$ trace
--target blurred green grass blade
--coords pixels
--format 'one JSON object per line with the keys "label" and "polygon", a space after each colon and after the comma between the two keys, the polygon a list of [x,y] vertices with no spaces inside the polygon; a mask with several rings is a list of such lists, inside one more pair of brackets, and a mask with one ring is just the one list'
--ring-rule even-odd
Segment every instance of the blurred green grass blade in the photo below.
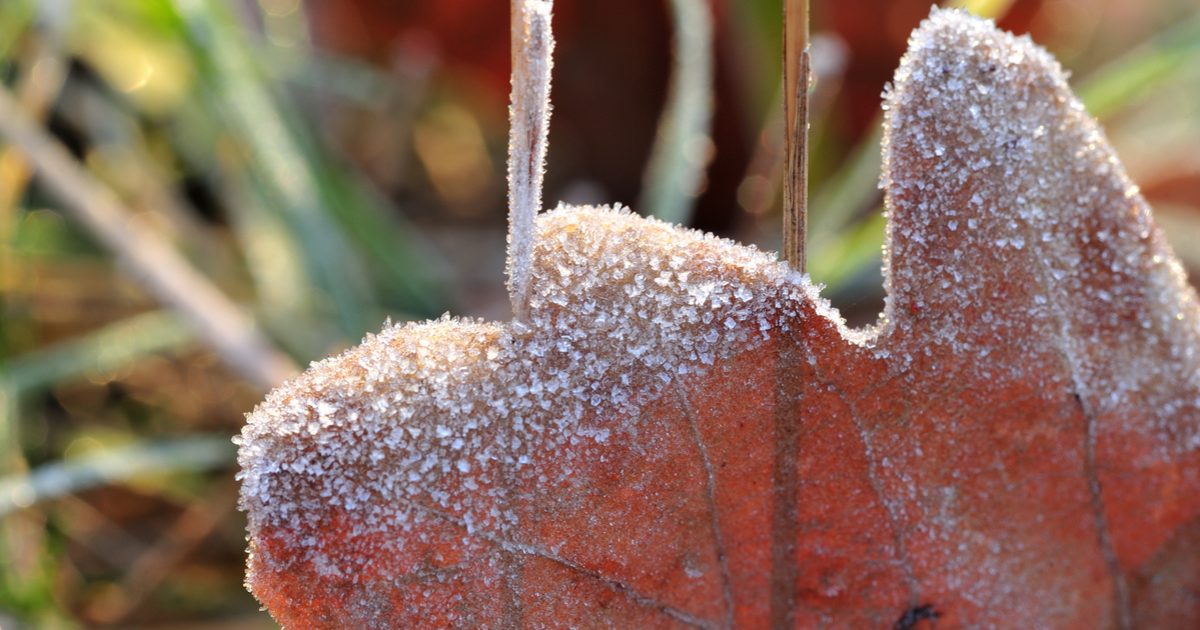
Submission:
{"label": "blurred green grass blade", "polygon": [[23,470],[26,466],[24,455],[21,448],[18,427],[18,396],[16,390],[0,379],[0,473]]}
{"label": "blurred green grass blade", "polygon": [[0,63],[10,56],[13,47],[31,23],[35,15],[35,3],[31,0],[2,0],[0,4]]}
{"label": "blurred green grass blade", "polygon": [[391,104],[411,100],[414,91],[422,90],[422,85],[409,85],[418,82],[416,77],[409,77],[410,81],[365,62],[326,50],[312,49],[301,59],[297,59],[294,49],[265,45],[254,48],[254,54],[263,60],[263,71],[268,79],[280,81],[286,81],[310,91],[326,95],[332,95],[368,109],[377,109]]}
{"label": "blurred green grass blade", "polygon": [[319,357],[328,354],[335,347],[345,343],[331,321],[319,317],[318,309],[308,303],[317,296],[310,289],[303,259],[305,252],[300,250],[279,215],[265,208],[261,199],[251,191],[249,182],[231,178],[219,191],[227,207],[239,208],[229,216],[230,225],[255,287],[255,315],[287,351],[298,357]]}
{"label": "blurred green grass blade", "polygon": [[[418,229],[410,224],[397,209],[385,214],[378,212],[346,212],[340,216],[347,229],[370,259],[374,275],[380,280],[379,299],[390,307],[418,317],[436,317],[447,311],[449,298],[436,279],[435,269],[450,267],[427,241],[420,238]],[[318,171],[323,189],[335,200],[333,208],[389,207],[390,203],[362,178],[350,175],[333,174],[336,167],[331,165]]]}
{"label": "blurred green grass blade", "polygon": [[201,472],[222,468],[234,463],[235,449],[227,435],[214,436],[198,436],[168,440],[136,443],[42,466],[25,474],[11,475],[0,479],[0,519],[12,512],[45,501],[101,485],[126,481],[140,476],[182,472]]}
{"label": "blurred green grass blade", "polygon": [[247,45],[238,36],[241,27],[227,13],[210,3],[187,0],[174,0],[194,52],[206,72],[214,96],[239,136],[248,146],[256,181],[266,190],[268,207],[281,209],[307,261],[310,275],[332,303],[344,338],[357,341],[365,330],[379,325],[372,318],[379,309],[381,291],[393,293],[407,311],[433,315],[444,310],[446,299],[440,288],[424,274],[412,272],[436,264],[410,228],[356,191],[358,184],[319,147],[319,143],[264,84],[263,73]]}
{"label": "blurred green grass blade", "polygon": [[1197,15],[1165,31],[1158,33],[1144,44],[1097,70],[1075,88],[1091,115],[1101,119],[1109,117],[1151,94],[1159,87],[1172,81],[1200,61],[1200,12]]}
{"label": "blurred green grass blade", "polygon": [[686,224],[690,220],[696,196],[711,155],[710,129],[713,104],[713,25],[710,6],[701,0],[670,0],[674,29],[674,59],[670,89],[665,107],[658,126],[657,138],[645,173],[644,188],[637,210],[671,223]]}
{"label": "blurred green grass blade", "polygon": [[825,241],[826,245],[814,253],[809,262],[810,274],[815,280],[828,286],[832,290],[836,290],[845,282],[858,275],[867,265],[878,265],[881,258],[881,244],[883,240],[886,221],[882,212],[877,210],[851,227],[841,231],[835,236]]}
{"label": "blurred green grass blade", "polygon": [[193,332],[175,314],[165,311],[155,311],[117,322],[77,340],[66,341],[32,353],[10,359],[0,371],[0,380],[13,393],[45,388],[61,381],[79,377],[87,373],[111,371],[147,355],[174,349],[193,341]]}
{"label": "blurred green grass blade", "polygon": [[880,149],[882,134],[882,120],[878,117],[868,128],[872,131],[863,137],[832,178],[818,190],[810,206],[809,230],[812,246],[821,247],[821,242],[840,231],[861,212],[873,203],[880,193],[878,184],[881,166]]}
{"label": "blurred green grass blade", "polygon": [[[178,31],[179,24],[178,17],[168,0],[139,0],[135,2],[124,0],[70,0],[66,2],[58,2],[69,10],[82,11],[91,9],[101,11],[124,23],[135,24],[165,33],[174,33]],[[80,6],[91,2],[91,7]]]}
{"label": "blurred green grass blade", "polygon": [[945,5],[951,8],[961,8],[966,10],[973,15],[984,18],[997,20],[1005,15],[1014,3],[1014,0],[952,0]]}
{"label": "blurred green grass blade", "polygon": [[327,296],[342,335],[356,340],[368,326],[361,313],[374,302],[365,280],[367,270],[342,231],[330,215],[326,200],[316,185],[318,178],[306,154],[310,147],[294,131],[299,125],[289,124],[289,113],[275,102],[256,71],[257,62],[248,55],[236,37],[239,25],[213,3],[191,0],[177,0],[174,5],[178,11],[193,53],[198,60],[221,118],[232,125],[235,139],[246,145],[256,180],[269,200],[267,205],[282,212],[304,251],[309,273],[320,290]]}

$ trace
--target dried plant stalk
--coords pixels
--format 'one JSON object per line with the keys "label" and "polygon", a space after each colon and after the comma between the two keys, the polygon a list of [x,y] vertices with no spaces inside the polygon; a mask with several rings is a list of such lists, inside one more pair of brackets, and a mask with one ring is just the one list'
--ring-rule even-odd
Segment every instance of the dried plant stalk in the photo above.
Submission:
{"label": "dried plant stalk", "polygon": [[804,272],[806,267],[807,199],[808,191],[807,178],[808,94],[810,65],[808,0],[787,0],[785,8],[784,58],[785,160],[783,215],[783,239],[782,256],[792,268]]}
{"label": "dried plant stalk", "polygon": [[508,163],[509,207],[508,257],[507,262],[508,286],[514,317],[518,321],[525,320],[532,267],[534,219],[540,208],[550,110],[549,97],[554,42],[551,27],[552,0],[512,0],[512,86],[510,110],[510,138]]}

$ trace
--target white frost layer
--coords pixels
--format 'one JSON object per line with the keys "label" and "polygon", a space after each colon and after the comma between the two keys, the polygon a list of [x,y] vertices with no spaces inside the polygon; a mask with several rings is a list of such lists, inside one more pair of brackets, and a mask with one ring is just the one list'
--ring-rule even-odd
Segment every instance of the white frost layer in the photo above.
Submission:
{"label": "white frost layer", "polygon": [[[856,335],[906,379],[938,373],[981,384],[1046,375],[1045,391],[1071,390],[1088,409],[1088,438],[1103,465],[1104,446],[1151,436],[1146,465],[1200,449],[1200,312],[1176,262],[1096,125],[1070,93],[1060,68],[1043,50],[957,12],[936,12],[916,31],[887,103],[884,179],[890,215],[887,264],[888,308],[879,336]],[[403,530],[425,518],[411,506],[418,502],[453,514],[474,531],[502,534],[512,531],[515,517],[499,509],[497,471],[516,472],[518,483],[553,484],[572,473],[571,449],[552,472],[531,464],[539,453],[582,441],[636,444],[639,407],[672,380],[704,370],[729,352],[748,349],[789,325],[808,326],[802,315],[812,310],[845,329],[808,283],[763,253],[616,210],[561,208],[541,218],[527,324],[494,324],[450,319],[388,328],[347,353],[314,365],[303,377],[273,393],[249,418],[239,456],[252,536],[266,524],[313,532],[330,508],[355,512],[354,534]],[[351,574],[365,558],[309,551],[309,559],[331,574]],[[924,491],[883,459],[881,478],[902,480],[890,496],[912,498]],[[940,430],[969,433],[971,417],[950,418]],[[988,590],[964,584],[964,598],[985,601]],[[975,567],[954,568],[962,579],[980,575]],[[291,549],[311,548],[317,542],[302,538]]]}
{"label": "white frost layer", "polygon": [[[1150,424],[1167,450],[1200,448],[1200,421],[1179,426],[1181,412],[1200,418],[1200,311],[1180,265],[1151,218],[1150,209],[1119,162],[1101,130],[1069,88],[1063,69],[1045,49],[962,12],[938,9],[912,34],[893,87],[885,91],[884,169],[881,181],[889,207],[886,266],[887,303],[883,343],[902,356],[973,355],[994,378],[1027,378],[1031,363],[1012,358],[1057,352],[1067,365],[1074,389],[1092,412],[1126,418],[1119,430],[1138,431]],[[1135,409],[1154,409],[1152,419]]]}
{"label": "white frost layer", "polygon": [[[440,489],[446,476],[458,476],[466,487],[494,488],[496,470],[517,471],[532,483],[558,482],[526,464],[537,458],[534,449],[552,449],[583,440],[603,442],[618,432],[637,433],[628,419],[675,378],[707,369],[724,354],[749,349],[793,320],[805,305],[841,326],[841,321],[803,277],[765,253],[704,234],[637,217],[625,209],[561,207],[538,218],[538,238],[527,322],[501,324],[446,318],[431,322],[391,326],[346,353],[314,364],[303,376],[275,391],[249,417],[241,439],[242,505],[249,512],[252,532],[264,524],[290,523],[302,530],[331,507],[355,511],[360,534],[402,525],[410,516],[408,499],[464,516],[469,525],[501,533],[514,524],[512,514],[476,513],[467,500]],[[570,472],[569,460],[557,475]]]}

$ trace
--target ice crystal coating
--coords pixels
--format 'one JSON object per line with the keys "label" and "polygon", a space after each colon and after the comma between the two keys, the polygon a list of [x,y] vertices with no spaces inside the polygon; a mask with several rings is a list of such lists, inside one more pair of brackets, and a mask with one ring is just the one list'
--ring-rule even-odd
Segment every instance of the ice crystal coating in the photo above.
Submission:
{"label": "ice crystal coating", "polygon": [[[581,441],[605,442],[615,433],[637,433],[626,420],[676,378],[708,369],[718,358],[753,347],[775,329],[781,314],[795,315],[797,303],[815,303],[834,314],[806,280],[762,252],[707,235],[635,216],[626,209],[561,207],[539,218],[529,321],[501,324],[452,318],[390,326],[343,354],[314,364],[303,376],[273,392],[252,416],[242,436],[242,501],[258,523],[277,525],[316,519],[329,505],[355,511],[364,527],[389,527],[404,521],[406,499],[461,513],[476,525],[504,529],[510,519],[503,513],[470,514],[462,498],[434,490],[444,476],[474,472],[481,487],[496,482],[485,478],[492,464],[499,461],[532,483],[562,483],[522,464],[536,458],[535,449],[554,449]],[[277,488],[281,470],[302,487]],[[383,489],[396,502],[380,501]]]}
{"label": "ice crystal coating", "polygon": [[[345,534],[352,541],[387,535],[378,552],[401,558],[427,521],[447,518],[462,524],[469,538],[521,540],[517,511],[502,507],[513,487],[558,487],[573,484],[573,471],[591,466],[579,445],[636,442],[652,419],[640,417],[642,406],[681,378],[709,370],[724,357],[754,349],[772,332],[798,324],[802,307],[841,321],[803,277],[765,253],[717,238],[634,215],[624,208],[560,208],[539,217],[527,321],[498,324],[445,317],[437,321],[391,326],[346,353],[314,364],[303,376],[273,392],[251,416],[241,438],[242,506],[250,514],[252,538],[264,528],[314,531],[330,527],[330,512],[354,514]],[[254,585],[258,571],[277,571],[297,562],[310,563],[333,576],[372,576],[375,556],[359,557],[326,548],[321,537],[301,536],[283,556],[256,547],[248,580]],[[378,603],[350,602],[350,608]]]}
{"label": "ice crystal coating", "polygon": [[[918,339],[910,354],[943,344],[956,354],[1035,354],[1045,339],[1070,366],[1075,388],[1097,412],[1128,415],[1127,404],[1145,404],[1159,382],[1192,381],[1200,370],[1200,352],[1195,343],[1200,320],[1184,271],[1151,218],[1151,212],[1095,122],[1069,88],[1064,72],[1051,55],[1028,39],[997,31],[991,24],[953,11],[936,11],[912,36],[886,102],[883,186],[889,203],[886,318],[892,343]],[[1178,411],[1164,399],[1156,403],[1155,423],[1161,436],[1184,430],[1188,448],[1200,447],[1200,431],[1171,425]],[[1011,371],[992,370],[994,378],[1022,378],[1026,363],[993,361]],[[1167,387],[1156,395],[1173,398],[1177,392]]]}
{"label": "ice crystal coating", "polygon": [[878,327],[850,332],[807,281],[763,252],[611,208],[560,208],[538,218],[526,319],[508,324],[455,319],[391,326],[275,391],[251,415],[241,438],[242,504],[250,520],[250,587],[281,622],[299,627],[548,627],[603,625],[618,627],[888,627],[928,606],[949,626],[1070,627],[1185,625],[1196,622],[1193,590],[1200,579],[1200,307],[1136,189],[1046,51],[962,13],[936,10],[913,35],[886,101],[883,187],[889,211],[886,257],[887,308]]}
{"label": "ice crystal coating", "polygon": [[554,41],[551,25],[552,0],[524,0],[511,4],[514,12],[512,23],[513,61],[508,171],[510,215],[509,219],[507,273],[510,299],[516,320],[525,318],[532,265],[534,218],[542,208],[542,187],[550,114],[550,90]]}

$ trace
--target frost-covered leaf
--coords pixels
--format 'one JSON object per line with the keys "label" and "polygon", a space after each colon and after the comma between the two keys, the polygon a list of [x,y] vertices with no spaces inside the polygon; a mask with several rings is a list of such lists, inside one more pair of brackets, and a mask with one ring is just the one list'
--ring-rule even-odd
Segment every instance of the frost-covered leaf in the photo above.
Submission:
{"label": "frost-covered leaf", "polygon": [[1200,310],[1146,205],[1046,51],[959,12],[936,12],[915,32],[887,101],[884,185],[888,200],[887,310],[877,328],[851,332],[809,284],[766,253],[610,208],[561,208],[539,218],[527,319],[517,324],[448,319],[389,328],[277,390],[251,415],[241,441],[242,502],[250,517],[250,588],[287,627],[907,627],[937,615],[939,627],[1191,627],[1200,621]]}

